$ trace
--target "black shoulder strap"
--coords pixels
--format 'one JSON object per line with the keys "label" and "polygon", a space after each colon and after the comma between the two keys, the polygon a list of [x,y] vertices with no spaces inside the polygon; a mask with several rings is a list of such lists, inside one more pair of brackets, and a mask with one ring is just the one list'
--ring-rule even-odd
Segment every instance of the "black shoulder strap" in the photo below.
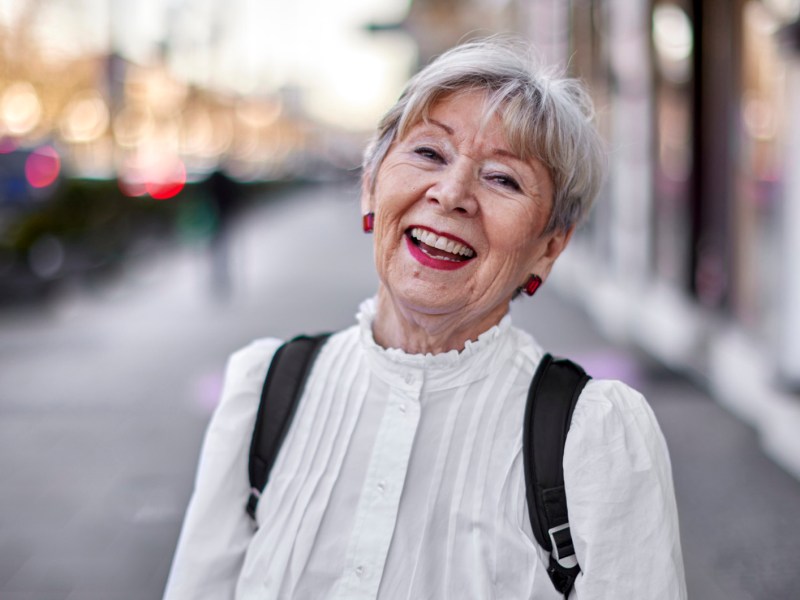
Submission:
{"label": "black shoulder strap", "polygon": [[556,589],[567,598],[580,569],[576,559],[569,527],[563,471],[563,457],[564,447],[574,408],[582,390],[590,378],[581,367],[566,359],[554,359],[549,353],[542,358],[530,387],[525,415],[523,445],[524,472],[529,515],[534,535],[541,546],[551,553],[548,573]]}
{"label": "black shoulder strap", "polygon": [[313,337],[299,336],[280,346],[274,355],[264,382],[249,454],[249,476],[251,491],[246,508],[249,515],[254,519],[258,500],[267,482],[271,470],[292,420],[296,406],[302,394],[307,376],[319,350],[331,334],[323,334]]}

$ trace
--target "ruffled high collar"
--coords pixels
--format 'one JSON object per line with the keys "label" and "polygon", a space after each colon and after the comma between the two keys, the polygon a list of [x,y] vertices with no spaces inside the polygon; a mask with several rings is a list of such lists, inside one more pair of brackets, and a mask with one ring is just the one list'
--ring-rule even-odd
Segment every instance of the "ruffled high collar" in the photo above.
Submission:
{"label": "ruffled high collar", "polygon": [[414,373],[430,387],[443,387],[462,384],[466,381],[475,381],[485,376],[495,362],[504,358],[509,350],[511,323],[510,315],[505,315],[499,323],[478,336],[476,340],[468,340],[463,350],[456,350],[435,354],[410,354],[399,348],[384,348],[375,343],[372,327],[376,314],[376,298],[371,298],[361,303],[357,317],[360,330],[360,338],[372,366],[378,375],[390,381],[396,379],[407,381],[410,373]]}

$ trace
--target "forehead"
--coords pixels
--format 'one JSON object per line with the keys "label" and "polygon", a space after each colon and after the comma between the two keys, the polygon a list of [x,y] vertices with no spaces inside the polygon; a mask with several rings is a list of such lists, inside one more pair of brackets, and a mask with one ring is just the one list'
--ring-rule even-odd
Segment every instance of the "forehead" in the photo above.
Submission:
{"label": "forehead", "polygon": [[445,95],[431,102],[412,123],[409,131],[421,127],[429,127],[440,130],[448,135],[456,138],[479,137],[508,149],[508,137],[498,108],[491,103],[487,92],[479,90],[470,90]]}

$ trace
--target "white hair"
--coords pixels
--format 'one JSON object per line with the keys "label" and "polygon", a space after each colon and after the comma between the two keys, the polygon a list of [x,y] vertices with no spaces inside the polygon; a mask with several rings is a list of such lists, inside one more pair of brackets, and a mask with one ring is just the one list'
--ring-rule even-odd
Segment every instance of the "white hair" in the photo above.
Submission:
{"label": "white hair", "polygon": [[393,142],[403,137],[413,125],[426,118],[432,106],[447,95],[484,89],[488,96],[486,118],[499,113],[512,152],[524,160],[538,159],[547,167],[554,185],[553,209],[546,231],[567,230],[577,224],[587,215],[602,184],[606,163],[604,144],[593,123],[594,111],[591,99],[578,80],[558,76],[539,67],[529,47],[517,41],[492,37],[459,45],[441,55],[412,78],[396,103],[382,119],[364,157],[364,174],[372,190],[379,169]]}

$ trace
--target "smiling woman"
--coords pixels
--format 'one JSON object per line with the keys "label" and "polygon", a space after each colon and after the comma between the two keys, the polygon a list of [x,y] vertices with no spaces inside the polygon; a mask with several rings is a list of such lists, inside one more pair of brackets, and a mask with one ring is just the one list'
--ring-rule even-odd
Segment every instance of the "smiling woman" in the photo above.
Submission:
{"label": "smiling woman", "polygon": [[[531,296],[543,281],[591,205],[601,182],[604,158],[587,95],[576,82],[544,74],[516,44],[490,39],[460,46],[443,55],[416,75],[382,121],[365,155],[362,190],[363,229],[373,235],[379,286],[375,297],[362,303],[357,325],[329,337],[318,352],[264,488],[247,480],[248,454],[262,394],[289,347],[274,339],[259,340],[231,357],[222,399],[208,429],[195,490],[185,520],[166,593],[166,598],[462,598],[591,599],[683,599],[686,595],[668,451],[652,412],[640,394],[618,381],[589,381],[575,399],[562,452],[547,466],[564,475],[559,501],[547,507],[561,519],[556,527],[545,527],[554,548],[539,547],[542,529],[528,518],[529,465],[548,461],[523,439],[523,422],[534,373],[551,360],[530,335],[512,326],[508,304],[522,290]],[[534,430],[548,438],[550,431],[534,416]],[[259,417],[257,432],[276,425]]]}
{"label": "smiling woman", "polygon": [[[431,106],[428,114],[392,145],[380,165],[373,186],[371,173],[364,176],[363,210],[375,213],[376,264],[381,283],[378,298],[379,314],[400,313],[375,323],[374,334],[379,344],[420,353],[459,350],[502,318],[513,295],[532,272],[544,278],[571,236],[572,228],[546,229],[553,209],[553,186],[547,168],[537,159],[522,160],[509,146],[500,115],[487,113],[490,106],[487,91],[470,90],[445,96]],[[454,254],[455,244],[470,256]],[[424,232],[424,238],[412,234],[416,231]],[[413,314],[411,320],[399,316]]]}

